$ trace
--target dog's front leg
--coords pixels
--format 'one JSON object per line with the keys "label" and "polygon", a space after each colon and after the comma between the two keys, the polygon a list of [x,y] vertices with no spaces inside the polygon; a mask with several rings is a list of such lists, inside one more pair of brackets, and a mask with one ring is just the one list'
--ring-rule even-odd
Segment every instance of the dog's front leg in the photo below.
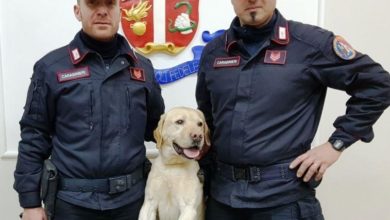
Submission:
{"label": "dog's front leg", "polygon": [[156,220],[157,218],[156,219],[157,204],[151,201],[147,201],[147,199],[145,199],[144,203],[140,211],[138,220]]}
{"label": "dog's front leg", "polygon": [[198,214],[195,208],[188,206],[184,208],[181,212],[180,216],[178,220],[198,220]]}

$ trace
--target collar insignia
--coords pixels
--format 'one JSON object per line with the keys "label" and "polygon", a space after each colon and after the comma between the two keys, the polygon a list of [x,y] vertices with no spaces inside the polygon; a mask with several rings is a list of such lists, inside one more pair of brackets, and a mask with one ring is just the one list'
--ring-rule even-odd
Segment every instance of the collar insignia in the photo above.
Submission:
{"label": "collar insignia", "polygon": [[287,34],[286,27],[281,27],[280,25],[279,30],[279,39],[284,41],[287,40]]}
{"label": "collar insignia", "polygon": [[76,48],[72,50],[71,53],[74,61],[76,61],[81,58],[78,48]]}

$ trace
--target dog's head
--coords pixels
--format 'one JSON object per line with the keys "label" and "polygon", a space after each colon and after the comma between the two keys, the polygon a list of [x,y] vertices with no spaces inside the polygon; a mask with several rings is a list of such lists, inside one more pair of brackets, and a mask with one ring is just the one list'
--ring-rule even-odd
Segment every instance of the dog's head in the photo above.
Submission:
{"label": "dog's head", "polygon": [[184,107],[176,107],[161,116],[158,126],[154,132],[154,136],[157,143],[157,147],[161,155],[168,160],[175,163],[184,162],[185,160],[198,158],[202,153],[203,148],[208,148],[210,145],[209,130],[205,121],[205,117],[201,111],[195,109]]}

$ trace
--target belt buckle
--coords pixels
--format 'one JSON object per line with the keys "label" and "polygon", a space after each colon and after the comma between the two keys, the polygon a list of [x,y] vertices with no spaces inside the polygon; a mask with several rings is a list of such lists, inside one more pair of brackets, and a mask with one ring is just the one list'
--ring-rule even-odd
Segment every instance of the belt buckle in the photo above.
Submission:
{"label": "belt buckle", "polygon": [[233,167],[233,177],[235,181],[240,180],[247,180],[249,175],[248,176],[248,172],[246,168]]}
{"label": "belt buckle", "polygon": [[127,189],[127,180],[126,176],[120,176],[118,177],[113,177],[109,178],[109,194],[114,194],[126,191]]}
{"label": "belt buckle", "polygon": [[261,181],[262,177],[261,179],[261,169],[258,167],[251,167],[249,168],[250,182],[256,182]]}

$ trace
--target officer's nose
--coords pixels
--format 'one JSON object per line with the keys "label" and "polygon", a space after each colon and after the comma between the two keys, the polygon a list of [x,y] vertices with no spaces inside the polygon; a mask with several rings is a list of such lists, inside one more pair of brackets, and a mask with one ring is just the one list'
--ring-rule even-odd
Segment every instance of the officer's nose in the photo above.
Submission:
{"label": "officer's nose", "polygon": [[98,17],[99,16],[104,17],[108,15],[108,10],[106,6],[100,6],[97,10]]}

